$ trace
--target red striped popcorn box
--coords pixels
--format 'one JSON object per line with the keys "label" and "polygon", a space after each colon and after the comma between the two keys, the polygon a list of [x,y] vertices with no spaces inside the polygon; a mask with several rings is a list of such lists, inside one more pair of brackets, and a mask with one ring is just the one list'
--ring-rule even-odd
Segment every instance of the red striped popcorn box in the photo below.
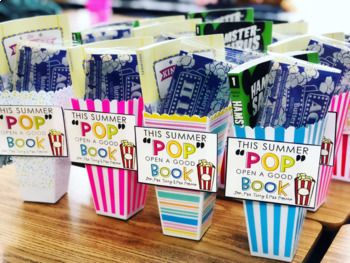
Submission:
{"label": "red striped popcorn box", "polygon": [[350,135],[346,134],[343,134],[339,149],[337,156],[337,157],[333,172],[333,177],[334,179],[343,181],[350,182]]}
{"label": "red striped popcorn box", "polygon": [[[163,234],[171,236],[195,240],[200,240],[210,226],[212,221],[213,211],[216,198],[216,193],[203,192],[197,191],[156,186],[157,198],[160,214]],[[228,107],[210,117],[169,115],[165,114],[161,115],[157,114],[144,113],[144,126],[169,129],[178,129],[190,131],[209,132],[218,134],[218,159],[217,176],[220,176],[227,136],[229,119],[231,115],[232,108]],[[212,188],[212,184],[214,171],[213,166],[208,166],[204,169],[199,165],[198,167],[200,176],[199,180],[202,184],[203,190]]]}
{"label": "red striped popcorn box", "polygon": [[135,164],[135,160],[136,148],[134,144],[125,140],[124,139],[121,143],[120,147],[122,158],[123,167],[126,169],[134,169]]}
{"label": "red striped popcorn box", "polygon": [[201,190],[210,191],[212,188],[213,184],[213,178],[215,174],[215,167],[212,163],[208,162],[205,160],[200,160],[198,164],[197,165],[197,170],[198,176],[199,186]]}
{"label": "red striped popcorn box", "polygon": [[[347,114],[348,108],[350,104],[350,92],[345,92],[347,93],[342,93],[333,97],[329,108],[329,112],[335,112],[337,113],[335,142],[333,143],[334,151],[334,167],[327,165],[320,164],[319,173],[319,187],[316,193],[316,205],[314,209],[307,209],[310,211],[316,211],[323,205],[326,200],[330,183],[333,176],[333,169],[338,169],[339,165],[338,165],[340,161],[336,161],[339,159],[343,159],[342,153],[343,145],[342,141],[344,126],[347,118]],[[334,172],[335,174],[338,172]]]}
{"label": "red striped popcorn box", "polygon": [[296,205],[305,206],[309,205],[310,201],[310,197],[311,197],[314,191],[315,184],[315,180],[311,177],[306,175],[307,174],[300,173],[295,179],[295,199]]}
{"label": "red striped popcorn box", "polygon": [[[104,167],[93,165],[86,165],[86,169],[89,177],[90,186],[96,213],[101,215],[108,216],[124,220],[127,220],[144,208],[148,186],[147,185],[138,183],[136,171]],[[143,100],[140,98],[128,101],[90,100],[82,100],[72,99],[72,108],[75,110],[85,110],[93,112],[96,111],[101,112],[136,115],[136,126],[142,126],[143,122]],[[124,153],[123,164],[126,169],[134,166],[135,158],[134,150],[129,142],[124,142],[120,147]]]}
{"label": "red striped popcorn box", "polygon": [[54,130],[50,130],[50,132],[48,135],[50,143],[50,145],[53,156],[63,156],[64,148],[64,136],[62,132]]}
{"label": "red striped popcorn box", "polygon": [[331,140],[327,138],[323,138],[321,146],[321,153],[320,164],[323,165],[329,165],[329,162],[331,157],[333,145],[333,142]]}

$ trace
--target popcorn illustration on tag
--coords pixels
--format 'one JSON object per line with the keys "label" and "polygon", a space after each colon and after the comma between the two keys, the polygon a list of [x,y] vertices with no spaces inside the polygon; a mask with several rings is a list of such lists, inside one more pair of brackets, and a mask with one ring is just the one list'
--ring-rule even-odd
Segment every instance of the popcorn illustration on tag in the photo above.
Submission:
{"label": "popcorn illustration on tag", "polygon": [[64,134],[61,132],[57,130],[51,129],[48,135],[50,143],[50,145],[53,156],[63,156],[64,146]]}
{"label": "popcorn illustration on tag", "polygon": [[296,205],[304,206],[308,206],[310,202],[313,193],[315,182],[315,181],[312,177],[307,175],[304,173],[298,173],[296,178],[295,179],[295,201]]}
{"label": "popcorn illustration on tag", "polygon": [[207,161],[208,160],[199,160],[199,162],[197,165],[197,170],[199,185],[199,189],[202,190],[211,191],[213,184],[213,180],[215,177],[215,167],[212,163]]}
{"label": "popcorn illustration on tag", "polygon": [[323,165],[329,165],[330,160],[331,158],[333,143],[330,139],[324,137],[322,141],[321,148],[321,153],[320,164]]}
{"label": "popcorn illustration on tag", "polygon": [[135,169],[135,156],[136,148],[134,144],[126,140],[122,140],[120,146],[122,161],[124,170],[125,169]]}

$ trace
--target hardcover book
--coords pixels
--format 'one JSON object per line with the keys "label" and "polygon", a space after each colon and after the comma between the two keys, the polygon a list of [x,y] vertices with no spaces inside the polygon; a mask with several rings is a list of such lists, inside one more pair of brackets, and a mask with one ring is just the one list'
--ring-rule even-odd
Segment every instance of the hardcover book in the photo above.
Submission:
{"label": "hardcover book", "polygon": [[200,18],[205,22],[228,22],[249,21],[254,21],[254,9],[252,8],[229,8],[225,9],[220,9],[210,10],[202,12],[191,12],[187,14],[187,18],[190,19],[196,18]]}
{"label": "hardcover book", "polygon": [[266,56],[261,58],[255,59],[236,67],[232,70],[229,73],[230,96],[233,114],[233,125],[249,126],[254,127],[256,124],[258,114],[264,100],[264,92],[267,87],[272,60],[271,56]]}
{"label": "hardcover book", "polygon": [[265,21],[263,22],[227,22],[221,23],[217,22],[205,23],[198,24],[196,27],[196,35],[224,34],[225,47],[229,47],[239,49],[259,51],[266,51],[268,46],[272,41],[272,21]]}

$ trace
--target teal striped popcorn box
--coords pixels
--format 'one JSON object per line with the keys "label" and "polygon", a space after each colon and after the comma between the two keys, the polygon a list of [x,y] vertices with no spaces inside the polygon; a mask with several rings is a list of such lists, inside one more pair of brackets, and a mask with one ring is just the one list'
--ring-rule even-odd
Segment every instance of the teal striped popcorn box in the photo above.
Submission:
{"label": "teal striped popcorn box", "polygon": [[[304,180],[301,182],[302,186],[295,180],[299,180],[298,177],[289,182],[294,190],[295,201],[288,204],[278,201],[274,201],[266,202],[253,200],[253,198],[248,198],[243,201],[250,249],[251,254],[254,256],[280,260],[285,261],[292,261],[298,246],[300,236],[307,208],[304,208],[312,202],[317,203],[317,191],[319,191],[316,182],[312,180],[308,181]],[[290,127],[286,128],[278,127],[274,128],[270,127],[265,128],[257,127],[253,128],[249,127],[233,126],[233,137],[243,139],[252,139],[276,142],[295,143],[301,145],[313,145],[320,146],[322,141],[325,128],[325,121],[322,120],[314,124],[299,128]],[[312,178],[317,178],[318,165]],[[320,157],[315,157],[317,162]],[[294,180],[295,184],[293,188]]]}
{"label": "teal striped popcorn box", "polygon": [[[68,157],[55,157],[23,156],[14,156],[13,159],[16,169],[16,174],[19,188],[23,201],[46,203],[55,203],[61,199],[67,192],[70,173],[71,163]],[[50,106],[54,105],[63,107],[67,107],[70,99],[73,93],[71,87],[54,92],[48,92],[42,91],[38,92],[34,91],[28,92],[9,91],[7,90],[0,92],[0,105],[19,105],[34,106],[38,105],[43,106]]]}
{"label": "teal striped popcorn box", "polygon": [[[217,184],[213,183],[213,187],[210,192],[185,189],[178,186],[171,187],[165,186],[156,186],[156,190],[159,210],[163,234],[176,237],[195,240],[200,240],[211,225],[216,196]],[[219,176],[221,172],[224,152],[228,129],[228,119],[231,113],[230,106],[220,111],[209,117],[190,116],[184,115],[151,114],[144,111],[144,126],[152,128],[198,132],[207,132],[217,134],[217,164],[215,178]],[[211,184],[212,178],[209,181],[200,176],[200,172],[198,172],[198,178],[194,179],[200,185]],[[208,169],[215,168],[215,166],[207,165]],[[207,188],[200,186],[200,189],[207,190]]]}

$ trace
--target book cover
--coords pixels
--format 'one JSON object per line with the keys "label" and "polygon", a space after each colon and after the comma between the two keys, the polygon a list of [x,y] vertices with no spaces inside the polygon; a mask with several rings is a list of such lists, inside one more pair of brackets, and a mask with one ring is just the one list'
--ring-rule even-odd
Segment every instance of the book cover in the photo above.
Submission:
{"label": "book cover", "polygon": [[333,95],[341,74],[340,70],[310,63],[290,58],[290,63],[275,60],[270,71],[269,80],[265,93],[266,93],[262,108],[258,115],[257,125],[264,127],[275,127],[279,126],[287,128],[291,126],[296,127],[301,127],[308,124],[312,124],[320,120],[325,118]]}
{"label": "book cover", "polygon": [[314,51],[310,51],[308,50],[306,51],[296,51],[284,53],[284,55],[291,56],[291,57],[305,61],[316,64],[320,64],[320,58],[318,52]]}
{"label": "book cover", "polygon": [[247,50],[243,50],[225,47],[225,60],[228,62],[238,65],[240,65],[252,60],[255,59],[265,56],[265,54],[260,52],[253,51]]}
{"label": "book cover", "polygon": [[91,53],[96,52],[100,49],[111,48],[117,49],[118,48],[123,48],[136,49],[153,43],[152,37],[140,37],[136,38],[130,38],[110,40],[101,41],[92,43],[75,46],[67,49],[69,66],[74,94],[76,98],[83,98],[85,94],[86,77],[83,65],[87,55],[87,50]]}
{"label": "book cover", "polygon": [[233,125],[249,126],[254,127],[256,123],[258,113],[264,100],[264,92],[267,86],[271,64],[271,57],[265,57],[261,59],[256,59],[235,68],[229,72],[230,96],[233,114]]}
{"label": "book cover", "polygon": [[203,36],[183,37],[163,42],[157,43],[136,50],[139,67],[140,78],[145,108],[147,112],[156,112],[160,103],[165,97],[167,93],[180,51],[183,50],[189,52],[201,52],[211,50],[215,51],[214,58],[224,59],[224,54],[220,54],[224,51],[223,35],[211,35],[209,36]]}
{"label": "book cover", "polygon": [[239,49],[259,51],[266,51],[268,45],[272,43],[272,21],[264,21],[262,22],[230,22],[218,23],[220,22],[204,23],[198,24],[196,27],[196,35],[224,34],[225,47],[229,47]]}
{"label": "book cover", "polygon": [[67,57],[67,53],[65,47],[44,44],[40,44],[36,42],[25,42],[18,47],[17,61],[15,65],[13,77],[13,85],[15,90],[20,91],[39,91],[43,90],[48,92],[51,91],[56,91],[67,87],[71,85],[71,80]]}
{"label": "book cover", "polygon": [[252,8],[228,8],[224,9],[220,9],[210,10],[202,12],[191,12],[187,14],[187,18],[190,19],[196,18],[200,18],[205,22],[228,22],[249,21],[254,21],[254,9]]}
{"label": "book cover", "polygon": [[308,45],[307,50],[318,52],[320,59],[320,63],[327,66],[336,68],[342,70],[342,76],[339,84],[336,89],[335,93],[338,94],[344,92],[350,91],[350,47],[345,46],[340,46],[332,45],[325,43],[321,41],[311,39]]}
{"label": "book cover", "polygon": [[227,74],[233,67],[231,64],[215,60],[210,58],[195,54],[180,53],[166,97],[160,108],[160,113],[163,114],[196,115],[201,116],[209,116],[214,113],[221,110],[227,106],[229,102],[229,88]]}
{"label": "book cover", "polygon": [[85,98],[88,99],[105,99],[123,101],[141,97],[141,91],[140,80],[137,65],[137,60],[135,52],[123,52],[113,54],[92,54],[86,62],[86,77],[87,75]]}

